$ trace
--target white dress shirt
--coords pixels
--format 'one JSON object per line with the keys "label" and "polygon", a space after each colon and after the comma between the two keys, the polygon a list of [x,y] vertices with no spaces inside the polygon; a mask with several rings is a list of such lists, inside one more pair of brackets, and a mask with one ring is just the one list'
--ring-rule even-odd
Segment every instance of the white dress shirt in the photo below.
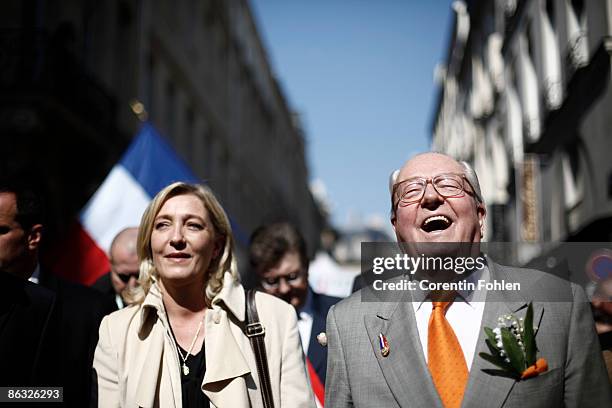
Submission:
{"label": "white dress shirt", "polygon": [[125,305],[122,298],[119,294],[116,294],[115,297],[115,303],[117,304],[118,310],[124,309]]}
{"label": "white dress shirt", "polygon": [[[469,282],[474,282],[477,289],[473,291],[459,290],[459,294],[447,310],[445,317],[453,329],[463,351],[467,366],[470,371],[474,356],[480,331],[486,296],[486,289],[478,289],[478,279],[489,283],[490,275],[487,265],[482,269],[475,271],[465,280]],[[426,298],[427,293],[416,289],[413,293],[413,304],[419,337],[426,363],[428,359],[428,327],[433,305]]]}
{"label": "white dress shirt", "polygon": [[312,304],[313,300],[312,291],[308,288],[305,302],[298,312],[298,321],[297,323],[303,350],[307,356],[309,345],[313,322],[313,315]]}
{"label": "white dress shirt", "polygon": [[40,279],[40,265],[41,264],[37,263],[36,267],[32,275],[27,279],[31,282],[38,284]]}

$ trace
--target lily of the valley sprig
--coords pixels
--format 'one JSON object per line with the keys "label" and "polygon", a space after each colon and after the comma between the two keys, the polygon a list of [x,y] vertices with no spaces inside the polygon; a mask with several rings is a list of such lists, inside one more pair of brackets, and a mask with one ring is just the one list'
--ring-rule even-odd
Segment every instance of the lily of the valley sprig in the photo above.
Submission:
{"label": "lily of the valley sprig", "polygon": [[484,328],[487,337],[486,342],[491,354],[480,352],[479,356],[500,368],[483,370],[490,374],[509,377],[519,380],[523,380],[540,374],[548,369],[546,360],[542,357],[536,360],[537,348],[533,323],[533,306],[530,302],[524,319],[510,314],[499,317],[497,326],[494,330],[488,327]]}

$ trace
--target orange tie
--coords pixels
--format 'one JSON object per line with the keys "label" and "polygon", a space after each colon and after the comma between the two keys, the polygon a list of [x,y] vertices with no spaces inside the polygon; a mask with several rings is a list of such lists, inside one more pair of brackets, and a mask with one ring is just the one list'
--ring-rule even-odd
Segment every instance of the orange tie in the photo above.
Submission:
{"label": "orange tie", "polygon": [[428,327],[428,365],[436,388],[445,408],[460,408],[468,378],[468,370],[462,350],[457,338],[445,315],[446,311],[452,302],[439,302],[432,302],[433,308]]}

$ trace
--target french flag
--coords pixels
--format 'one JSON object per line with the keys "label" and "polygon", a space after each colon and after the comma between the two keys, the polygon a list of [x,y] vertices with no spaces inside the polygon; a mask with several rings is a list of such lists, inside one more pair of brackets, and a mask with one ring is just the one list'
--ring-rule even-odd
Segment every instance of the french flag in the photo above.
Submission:
{"label": "french flag", "polygon": [[[68,231],[66,240],[61,245],[62,251],[53,251],[52,269],[54,273],[67,279],[89,285],[93,284],[99,277],[110,271],[110,265],[107,255],[114,236],[124,228],[138,225],[145,209],[151,199],[162,189],[169,184],[176,181],[195,182],[200,181],[185,163],[150,123],[145,122],[120,160],[112,169],[104,181],[79,214],[78,220]],[[232,222],[237,241],[242,241],[244,234]]]}

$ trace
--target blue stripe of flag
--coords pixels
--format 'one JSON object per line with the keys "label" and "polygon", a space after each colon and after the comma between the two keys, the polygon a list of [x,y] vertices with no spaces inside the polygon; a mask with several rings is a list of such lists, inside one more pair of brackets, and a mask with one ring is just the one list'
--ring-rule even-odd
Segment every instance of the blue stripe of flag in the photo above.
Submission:
{"label": "blue stripe of flag", "polygon": [[193,182],[199,182],[199,180],[184,161],[177,155],[172,147],[166,142],[152,125],[147,122],[142,125],[140,130],[119,162],[134,178],[140,184],[150,197],[154,197],[164,187],[176,181]]}
{"label": "blue stripe of flag", "polygon": [[[140,184],[150,197],[153,197],[166,186],[174,182],[179,181],[194,183],[203,183],[200,179],[194,174],[182,158],[177,155],[173,148],[159,133],[151,123],[145,122],[119,162],[134,178]],[[248,237],[236,222],[230,217],[231,226],[236,240],[244,245],[248,245]]]}

